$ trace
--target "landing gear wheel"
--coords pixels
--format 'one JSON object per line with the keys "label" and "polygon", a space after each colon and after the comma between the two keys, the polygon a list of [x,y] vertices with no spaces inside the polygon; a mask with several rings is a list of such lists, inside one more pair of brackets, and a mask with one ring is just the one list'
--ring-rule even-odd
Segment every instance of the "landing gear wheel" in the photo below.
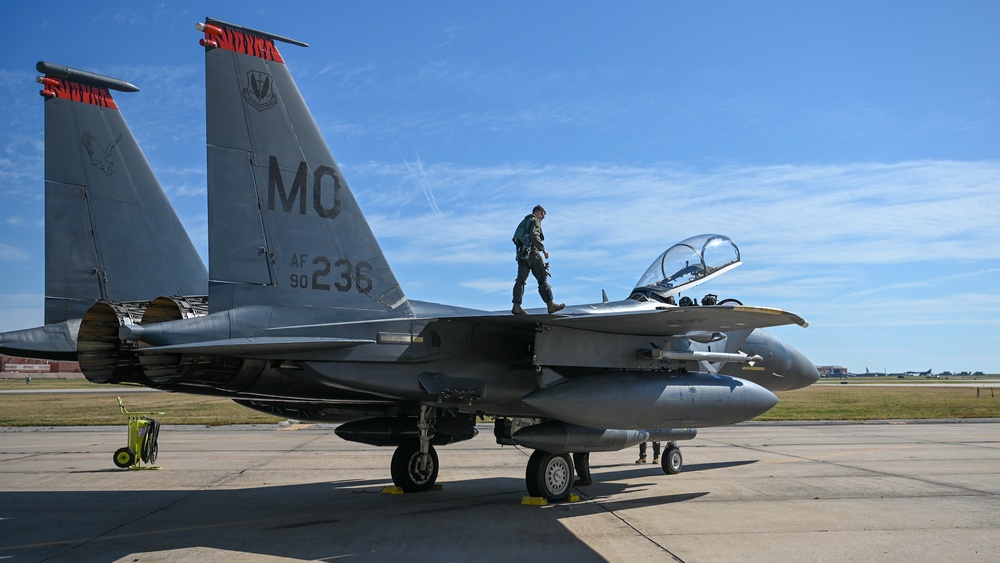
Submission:
{"label": "landing gear wheel", "polygon": [[675,446],[669,446],[662,458],[661,465],[665,474],[677,474],[682,470],[683,464],[683,459],[679,448]]}
{"label": "landing gear wheel", "polygon": [[113,457],[115,465],[120,468],[127,468],[133,466],[136,460],[136,455],[129,447],[124,447],[119,449],[115,452]]}
{"label": "landing gear wheel", "polygon": [[439,466],[438,457],[434,448],[430,445],[425,465],[421,466],[421,454],[418,440],[407,440],[398,446],[393,455],[391,463],[391,473],[394,484],[408,493],[426,491],[432,488],[437,478]]}
{"label": "landing gear wheel", "polygon": [[530,496],[542,497],[550,501],[563,501],[569,497],[573,480],[574,468],[570,456],[566,454],[556,454],[535,450],[529,459],[526,471],[526,484]]}
{"label": "landing gear wheel", "polygon": [[145,437],[143,441],[141,454],[143,462],[151,464],[155,463],[158,450],[157,441],[160,425],[160,421],[151,420],[146,432]]}

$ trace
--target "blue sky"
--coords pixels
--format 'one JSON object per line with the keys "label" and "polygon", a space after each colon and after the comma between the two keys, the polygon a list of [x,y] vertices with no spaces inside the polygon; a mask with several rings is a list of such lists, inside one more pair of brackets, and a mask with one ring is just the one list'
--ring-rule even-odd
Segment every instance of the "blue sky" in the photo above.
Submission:
{"label": "blue sky", "polygon": [[[5,56],[0,64],[0,265],[0,331],[38,326],[43,318],[43,106],[33,65],[41,59],[122,78],[142,89],[114,97],[201,254],[207,256],[204,115],[204,56],[194,24],[208,16],[306,41],[308,48],[279,44],[282,54],[409,297],[486,309],[508,309],[515,267],[509,235],[535,202],[549,210],[545,225],[557,300],[577,304],[625,297],[652,260],[669,245],[695,234],[717,232],[731,236],[741,248],[745,265],[695,291],[798,312],[812,325],[773,330],[818,364],[838,364],[853,370],[1000,371],[1000,4],[993,2],[546,2],[109,2],[18,3],[4,9]],[[525,306],[541,306],[531,282]]]}

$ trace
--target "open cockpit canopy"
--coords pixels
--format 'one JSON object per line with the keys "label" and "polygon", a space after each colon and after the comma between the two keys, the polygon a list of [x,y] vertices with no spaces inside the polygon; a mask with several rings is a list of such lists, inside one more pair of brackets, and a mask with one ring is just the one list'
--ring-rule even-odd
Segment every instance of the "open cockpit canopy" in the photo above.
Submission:
{"label": "open cockpit canopy", "polygon": [[640,279],[632,294],[632,298],[653,297],[663,300],[693,287],[741,264],[739,248],[729,237],[717,234],[703,234],[689,238],[670,247],[653,262]]}

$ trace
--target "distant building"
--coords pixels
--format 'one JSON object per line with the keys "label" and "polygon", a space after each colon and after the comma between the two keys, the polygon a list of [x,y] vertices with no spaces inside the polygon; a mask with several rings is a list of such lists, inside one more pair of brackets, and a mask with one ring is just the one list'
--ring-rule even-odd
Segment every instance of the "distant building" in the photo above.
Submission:
{"label": "distant building", "polygon": [[54,361],[16,357],[0,355],[0,373],[31,374],[79,373],[80,370],[78,362],[58,361]]}
{"label": "distant building", "polygon": [[821,377],[843,377],[848,375],[848,369],[842,366],[816,366],[819,373]]}

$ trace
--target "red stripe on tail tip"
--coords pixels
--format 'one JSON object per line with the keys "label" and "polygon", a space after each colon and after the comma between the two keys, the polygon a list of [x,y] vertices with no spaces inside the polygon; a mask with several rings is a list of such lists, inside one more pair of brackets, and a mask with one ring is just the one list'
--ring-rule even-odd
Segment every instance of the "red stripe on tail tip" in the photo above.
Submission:
{"label": "red stripe on tail tip", "polygon": [[69,100],[114,109],[119,109],[111,96],[108,89],[81,84],[67,80],[48,76],[44,76],[43,83],[46,88],[42,92],[42,96]]}
{"label": "red stripe on tail tip", "polygon": [[205,36],[200,42],[202,46],[223,48],[231,51],[281,63],[285,63],[272,40],[229,28],[223,28],[210,24],[204,24],[203,29]]}

